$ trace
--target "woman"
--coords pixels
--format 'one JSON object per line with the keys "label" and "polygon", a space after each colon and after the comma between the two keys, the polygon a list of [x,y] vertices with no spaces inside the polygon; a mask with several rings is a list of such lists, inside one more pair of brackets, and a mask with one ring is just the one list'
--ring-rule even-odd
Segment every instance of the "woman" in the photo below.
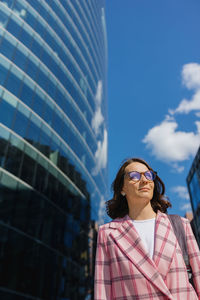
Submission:
{"label": "woman", "polygon": [[100,226],[98,234],[98,240],[96,257],[95,280],[95,300],[99,300],[166,299],[195,300],[200,299],[200,253],[189,223],[187,219],[183,218],[182,219],[187,239],[188,252],[195,286],[195,290],[189,282],[188,275],[178,242],[174,233],[170,222],[166,214],[167,208],[171,206],[170,202],[164,197],[165,189],[164,183],[152,169],[143,159],[133,158],[126,161],[119,170],[113,183],[113,199],[107,201],[107,213],[113,219],[110,223]]}

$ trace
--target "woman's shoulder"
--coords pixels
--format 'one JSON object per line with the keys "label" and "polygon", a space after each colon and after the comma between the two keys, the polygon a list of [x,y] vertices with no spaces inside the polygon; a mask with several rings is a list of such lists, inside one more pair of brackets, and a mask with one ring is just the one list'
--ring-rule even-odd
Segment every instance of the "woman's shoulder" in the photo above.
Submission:
{"label": "woman's shoulder", "polygon": [[112,228],[118,227],[121,223],[129,219],[130,218],[126,215],[125,217],[113,219],[110,221],[104,224],[99,226],[99,230],[106,230]]}
{"label": "woman's shoulder", "polygon": [[105,230],[110,227],[109,226],[109,225],[111,221],[104,224],[100,225],[99,224],[99,229],[97,230]]}
{"label": "woman's shoulder", "polygon": [[188,219],[177,214],[171,214],[165,213],[158,211],[157,215],[158,213],[158,217],[159,216],[163,217],[165,219],[169,219],[169,217],[170,215],[175,216],[178,218],[180,218],[183,224],[187,224],[190,223]]}

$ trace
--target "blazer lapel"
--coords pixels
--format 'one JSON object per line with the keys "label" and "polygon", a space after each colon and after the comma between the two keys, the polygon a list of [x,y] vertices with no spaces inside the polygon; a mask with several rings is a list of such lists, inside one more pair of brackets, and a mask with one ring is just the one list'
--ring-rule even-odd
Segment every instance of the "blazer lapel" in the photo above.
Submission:
{"label": "blazer lapel", "polygon": [[154,260],[156,266],[165,281],[166,277],[170,268],[176,249],[176,245],[177,241],[173,232],[168,216],[158,211],[157,215],[155,233],[155,243],[153,260]]}
{"label": "blazer lapel", "polygon": [[144,247],[142,241],[133,225],[131,219],[127,216],[120,220],[122,221],[117,220],[110,223],[110,227],[117,229],[111,231],[110,236],[113,240],[127,257],[145,277],[150,281],[163,293],[169,298],[167,299],[173,299],[169,291],[164,282],[162,277],[158,271],[157,266],[154,262],[150,257],[148,253]]}

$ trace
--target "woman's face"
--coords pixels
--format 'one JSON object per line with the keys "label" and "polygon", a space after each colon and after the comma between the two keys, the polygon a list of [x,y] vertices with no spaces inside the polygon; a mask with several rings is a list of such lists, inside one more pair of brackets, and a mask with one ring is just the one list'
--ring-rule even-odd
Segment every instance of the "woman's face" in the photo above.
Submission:
{"label": "woman's face", "polygon": [[150,181],[146,178],[144,174],[142,174],[140,180],[136,182],[132,180],[131,179],[128,174],[130,172],[134,171],[141,172],[145,172],[149,170],[145,164],[138,162],[133,162],[126,166],[125,171],[124,184],[122,190],[126,195],[126,198],[129,204],[131,200],[131,202],[141,204],[145,201],[145,203],[149,202],[153,197],[154,187],[154,181]]}

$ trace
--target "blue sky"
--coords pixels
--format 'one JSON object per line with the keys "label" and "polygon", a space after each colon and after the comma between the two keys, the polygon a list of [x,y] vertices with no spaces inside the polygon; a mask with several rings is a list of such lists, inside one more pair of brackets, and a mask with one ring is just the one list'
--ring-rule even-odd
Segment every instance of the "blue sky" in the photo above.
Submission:
{"label": "blue sky", "polygon": [[156,170],[166,185],[166,194],[170,199],[173,206],[169,213],[177,213],[183,216],[185,212],[191,210],[186,184],[186,178],[194,157],[200,144],[200,20],[199,16],[200,8],[200,0],[106,0],[106,15],[108,46],[108,152],[109,182],[110,186],[123,159],[133,156],[144,158]]}

